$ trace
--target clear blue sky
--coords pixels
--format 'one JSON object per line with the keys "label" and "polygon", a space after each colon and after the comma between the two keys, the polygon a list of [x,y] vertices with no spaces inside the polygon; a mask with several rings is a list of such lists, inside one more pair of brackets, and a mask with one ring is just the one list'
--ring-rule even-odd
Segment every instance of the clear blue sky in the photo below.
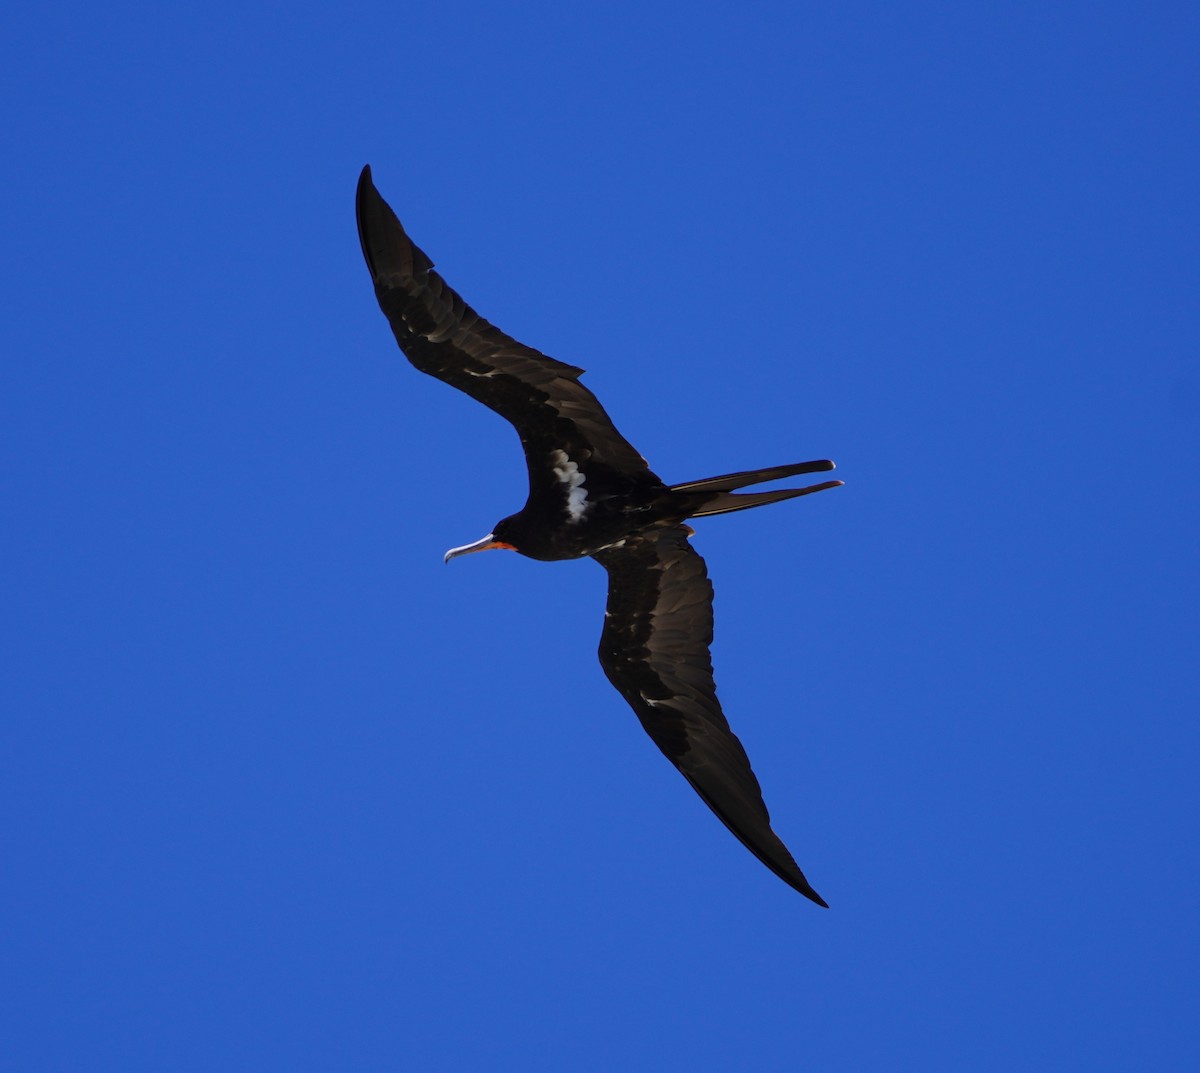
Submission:
{"label": "clear blue sky", "polygon": [[[20,1073],[97,1071],[927,1071],[1196,1070],[1200,471],[1199,9],[1190,4],[566,3],[130,4],[27,6],[0,34],[4,346],[0,362],[0,703],[0,1050]],[[596,663],[605,575],[591,562],[545,565],[504,554],[440,561],[524,502],[524,466],[514,434],[499,418],[407,365],[376,306],[354,233],[353,186],[364,162],[415,238],[476,308],[520,339],[581,367],[620,427],[667,480],[831,456],[845,489],[697,526],[717,591],[716,672],[726,710],[753,758],[778,829],[832,909],[820,911],[773,877],[733,840],[646,739]]]}

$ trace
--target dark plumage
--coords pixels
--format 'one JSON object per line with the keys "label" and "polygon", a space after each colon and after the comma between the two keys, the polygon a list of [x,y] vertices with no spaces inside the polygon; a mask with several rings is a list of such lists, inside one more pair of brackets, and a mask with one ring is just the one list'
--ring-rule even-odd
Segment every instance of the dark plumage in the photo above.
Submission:
{"label": "dark plumage", "polygon": [[595,396],[578,381],[584,370],[558,361],[512,339],[480,317],[434,272],[432,262],[410,239],[373,184],[368,166],[359,179],[356,207],[361,244],[380,305],[399,344],[414,366],[469,394],[516,426],[526,456],[530,491],[523,510],[504,519],[482,541],[449,551],[445,558],[501,546],[542,561],[593,556],[609,573],[609,596],[599,653],[606,675],[636,713],[647,733],[730,830],[781,879],[820,905],[825,905],[774,831],[746,753],[726,722],[716,695],[709,650],[713,630],[712,591],[703,559],[690,547],[687,519],[745,509],[841,485],[835,480],[797,489],[739,493],[738,488],[795,475],[832,470],[833,463],[824,459],[667,486],[617,430]]}

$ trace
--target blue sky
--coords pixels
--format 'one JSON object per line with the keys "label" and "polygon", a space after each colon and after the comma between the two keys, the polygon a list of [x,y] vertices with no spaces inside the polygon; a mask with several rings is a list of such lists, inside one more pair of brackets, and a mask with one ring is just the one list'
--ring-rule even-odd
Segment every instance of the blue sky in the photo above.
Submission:
{"label": "blue sky", "polygon": [[[1200,450],[1197,8],[1188,4],[668,4],[49,4],[9,16],[0,40],[4,349],[0,370],[0,583],[3,1051],[20,1071],[139,1070],[1190,1070],[1196,1068],[1197,635]],[[354,235],[353,186],[365,162],[412,234],[472,305],[518,338],[579,366],[623,431],[668,481],[822,456],[836,459],[845,489],[697,526],[717,591],[716,669],[727,714],[752,755],[778,830],[832,909],[820,911],[768,873],[730,837],[645,737],[596,664],[605,576],[593,563],[541,564],[504,554],[440,561],[524,502],[518,441],[501,419],[406,364],[377,309]]]}

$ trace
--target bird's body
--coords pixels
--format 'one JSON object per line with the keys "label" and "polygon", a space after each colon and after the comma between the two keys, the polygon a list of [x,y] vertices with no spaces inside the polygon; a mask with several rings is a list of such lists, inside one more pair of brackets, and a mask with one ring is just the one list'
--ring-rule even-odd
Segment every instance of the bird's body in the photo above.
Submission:
{"label": "bird's body", "polygon": [[632,707],[653,740],[734,834],[780,878],[819,904],[824,905],[773,830],[748,758],[724,717],[716,697],[709,651],[712,635],[712,590],[702,558],[690,547],[688,519],[754,507],[838,485],[836,480],[800,489],[738,493],[743,486],[834,468],[825,460],[744,472],[674,485],[664,483],[617,430],[594,395],[578,381],[583,371],[518,343],[478,316],[439,276],[428,257],[413,244],[363,168],[356,203],[360,239],[379,302],[402,349],[416,367],[464,391],[508,419],[516,428],[526,455],[530,492],[522,511],[501,520],[483,540],[449,551],[446,558],[491,548],[508,548],[534,559],[548,561],[593,556],[608,572],[611,581],[599,656],[608,678]]}

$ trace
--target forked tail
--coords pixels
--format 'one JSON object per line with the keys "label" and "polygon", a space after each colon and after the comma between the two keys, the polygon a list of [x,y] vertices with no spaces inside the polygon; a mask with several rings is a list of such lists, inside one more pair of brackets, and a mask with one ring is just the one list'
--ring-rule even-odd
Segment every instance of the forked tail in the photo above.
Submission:
{"label": "forked tail", "polygon": [[800,474],[829,471],[835,468],[834,463],[828,460],[819,460],[724,475],[672,486],[671,491],[680,493],[711,494],[712,498],[689,516],[702,517],[731,512],[769,504],[842,485],[841,480],[832,480],[798,489],[787,489],[734,495],[734,490],[750,485],[772,481]]}

